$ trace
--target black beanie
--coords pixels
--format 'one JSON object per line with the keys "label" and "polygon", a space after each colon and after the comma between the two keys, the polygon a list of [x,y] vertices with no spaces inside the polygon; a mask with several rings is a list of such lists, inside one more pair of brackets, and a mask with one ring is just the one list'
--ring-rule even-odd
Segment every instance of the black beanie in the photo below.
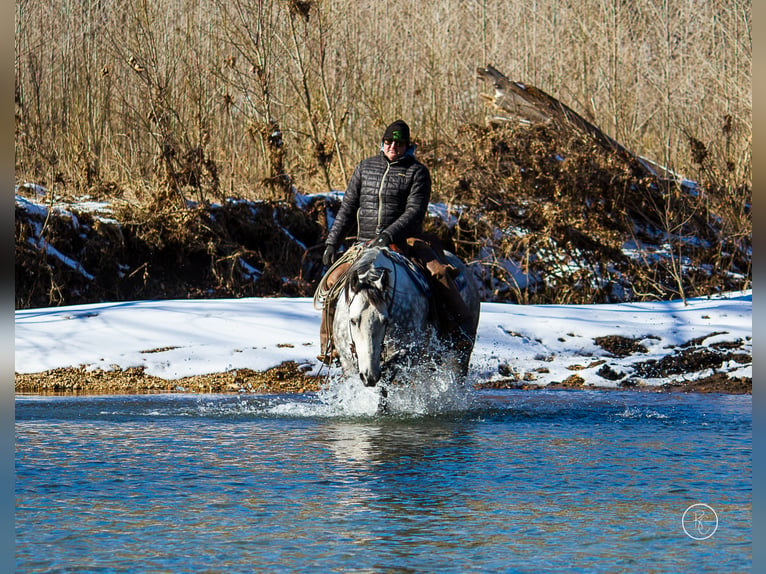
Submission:
{"label": "black beanie", "polygon": [[383,140],[402,141],[409,144],[410,136],[410,131],[408,125],[402,120],[397,120],[389,125],[386,129],[383,136]]}

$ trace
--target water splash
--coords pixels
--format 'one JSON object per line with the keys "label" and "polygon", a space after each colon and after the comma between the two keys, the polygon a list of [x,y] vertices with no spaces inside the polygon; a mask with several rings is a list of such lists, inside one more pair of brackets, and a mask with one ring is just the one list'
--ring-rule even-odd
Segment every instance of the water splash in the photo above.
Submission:
{"label": "water splash", "polygon": [[365,416],[388,415],[421,416],[463,411],[470,409],[473,405],[474,394],[471,386],[450,370],[420,367],[399,371],[397,379],[389,382],[383,382],[374,388],[365,387],[358,377],[335,377],[318,394],[319,400],[338,415],[345,416]]}
{"label": "water splash", "polygon": [[462,378],[449,371],[435,371],[431,372],[422,372],[416,377],[406,379],[413,382],[399,385],[395,383],[388,386],[387,407],[388,412],[394,414],[425,415],[441,414],[466,411],[472,408],[474,401],[474,394],[471,387]]}
{"label": "water splash", "polygon": [[330,379],[327,385],[318,392],[318,398],[328,411],[335,416],[362,416],[366,417],[377,415],[381,410],[384,399],[381,393],[381,389],[377,387],[366,387],[358,377],[346,377],[339,375]]}
{"label": "water splash", "polygon": [[297,401],[293,396],[287,400],[260,406],[270,415],[294,417],[351,418],[361,418],[393,416],[425,416],[467,411],[474,406],[474,392],[471,385],[449,371],[419,370],[416,377],[410,372],[403,383],[396,382],[382,383],[375,387],[366,387],[357,376],[346,377],[340,374],[330,377],[312,400]]}
{"label": "water splash", "polygon": [[668,415],[652,409],[633,407],[626,406],[624,410],[615,416],[625,419],[657,419],[661,420],[668,419]]}

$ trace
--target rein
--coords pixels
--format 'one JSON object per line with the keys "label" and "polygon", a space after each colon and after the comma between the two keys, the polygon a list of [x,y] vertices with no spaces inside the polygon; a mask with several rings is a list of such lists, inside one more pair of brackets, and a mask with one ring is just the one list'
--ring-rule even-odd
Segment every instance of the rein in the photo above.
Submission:
{"label": "rein", "polygon": [[391,316],[393,310],[394,302],[394,295],[396,292],[398,281],[398,272],[396,262],[386,252],[386,255],[392,263],[393,277],[393,283],[388,287],[387,307],[386,311],[388,316]]}
{"label": "rein", "polygon": [[327,287],[327,281],[337,267],[348,262],[352,263],[357,260],[364,250],[364,245],[360,244],[355,244],[342,254],[340,258],[333,263],[324,274],[314,294],[313,301],[313,305],[316,310],[321,310],[326,301],[333,302],[337,300],[338,295],[345,285],[345,276],[340,277],[332,287]]}
{"label": "rein", "polygon": [[[395,295],[398,284],[398,268],[397,261],[391,256],[391,252],[384,251],[383,253],[388,259],[391,264],[391,268],[393,280],[388,286],[385,293],[383,295],[383,299],[386,304],[386,317],[389,318],[392,316],[395,303]],[[359,365],[355,346],[352,342],[350,352]],[[384,327],[383,341],[385,341],[390,321],[387,321]],[[347,327],[349,334],[349,339],[353,341],[351,334],[350,323]],[[381,352],[381,362],[383,362],[383,357],[384,349],[382,345]],[[401,257],[398,252],[396,256]],[[397,355],[395,353],[390,359]]]}

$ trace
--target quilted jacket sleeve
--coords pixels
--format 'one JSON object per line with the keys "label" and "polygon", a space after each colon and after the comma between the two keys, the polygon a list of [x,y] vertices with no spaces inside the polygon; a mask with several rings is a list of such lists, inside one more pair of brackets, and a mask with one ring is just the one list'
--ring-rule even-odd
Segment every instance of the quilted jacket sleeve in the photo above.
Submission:
{"label": "quilted jacket sleeve", "polygon": [[346,190],[339,210],[326,240],[324,244],[338,248],[355,223],[356,215],[359,207],[361,183],[361,163],[355,170],[350,180]]}
{"label": "quilted jacket sleeve", "polygon": [[419,163],[414,163],[415,171],[403,213],[388,226],[385,231],[395,243],[400,242],[409,237],[416,235],[422,231],[422,224],[426,214],[431,194],[431,180],[429,171],[425,166]]}

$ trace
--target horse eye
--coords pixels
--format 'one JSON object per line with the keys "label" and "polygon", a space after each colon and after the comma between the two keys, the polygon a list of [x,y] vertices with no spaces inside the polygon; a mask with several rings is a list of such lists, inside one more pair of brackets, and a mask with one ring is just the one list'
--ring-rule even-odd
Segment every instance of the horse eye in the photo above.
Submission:
{"label": "horse eye", "polygon": [[351,318],[350,317],[350,322],[354,327],[358,326],[359,322],[359,318],[355,317]]}

